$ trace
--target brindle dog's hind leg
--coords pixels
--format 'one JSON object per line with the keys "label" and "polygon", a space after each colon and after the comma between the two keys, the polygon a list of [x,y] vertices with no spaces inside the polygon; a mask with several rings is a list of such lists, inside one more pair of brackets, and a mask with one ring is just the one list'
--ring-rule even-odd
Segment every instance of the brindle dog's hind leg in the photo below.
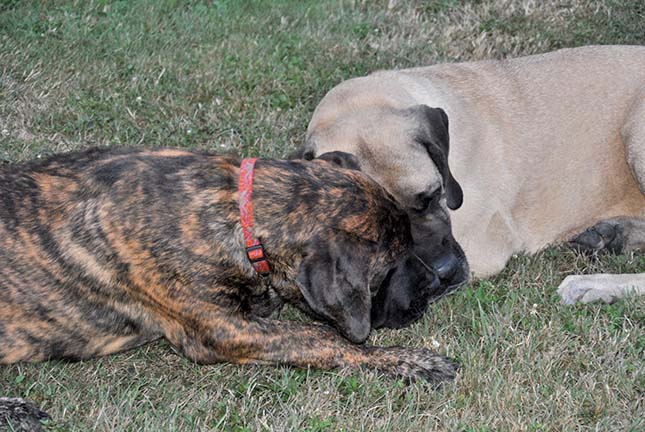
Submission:
{"label": "brindle dog's hind leg", "polygon": [[247,319],[237,314],[224,314],[209,308],[213,313],[206,313],[202,304],[195,311],[199,311],[199,317],[188,318],[185,323],[192,323],[192,326],[169,323],[166,327],[166,337],[188,357],[197,362],[205,364],[227,361],[237,363],[285,364],[300,367],[312,367],[324,369],[341,368],[365,368],[376,369],[383,373],[411,381],[421,379],[436,383],[454,378],[457,366],[454,361],[424,348],[378,347],[354,344],[343,338],[333,329],[325,325],[254,318]]}
{"label": "brindle dog's hind leg", "polygon": [[591,227],[586,230],[572,239],[570,243],[573,247],[584,252],[593,252],[605,250],[612,253],[620,253],[632,251],[645,251],[645,219],[625,217],[617,217],[602,221]]}

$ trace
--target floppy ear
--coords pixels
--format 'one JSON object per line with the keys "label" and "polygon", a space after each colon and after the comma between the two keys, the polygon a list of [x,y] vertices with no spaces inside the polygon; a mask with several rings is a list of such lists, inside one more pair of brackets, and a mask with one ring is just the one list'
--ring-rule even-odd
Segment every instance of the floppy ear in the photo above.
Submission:
{"label": "floppy ear", "polygon": [[342,168],[360,171],[360,164],[358,158],[352,154],[340,151],[331,151],[333,152],[328,152],[321,155],[317,158],[331,163],[341,168]]}
{"label": "floppy ear", "polygon": [[317,314],[331,323],[349,340],[356,343],[361,343],[368,337],[371,327],[370,313],[371,307],[371,297],[368,285],[368,267],[365,259],[361,260],[362,254],[356,252],[355,242],[350,242],[348,234],[340,233],[329,241],[318,239],[311,243],[307,254],[300,266],[297,283],[309,307]]}
{"label": "floppy ear", "polygon": [[437,167],[442,176],[446,193],[448,207],[453,210],[457,209],[462,205],[463,199],[463,192],[460,185],[453,176],[449,168],[448,162],[449,146],[449,124],[448,117],[444,110],[440,108],[432,108],[426,105],[418,105],[411,108],[413,110],[419,112],[422,116],[424,125],[420,129],[418,139],[426,148],[429,155]]}

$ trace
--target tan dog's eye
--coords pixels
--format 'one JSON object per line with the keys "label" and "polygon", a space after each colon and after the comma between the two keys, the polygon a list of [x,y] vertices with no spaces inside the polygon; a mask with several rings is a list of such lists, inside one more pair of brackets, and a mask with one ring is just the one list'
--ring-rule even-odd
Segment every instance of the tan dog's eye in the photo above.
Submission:
{"label": "tan dog's eye", "polygon": [[440,187],[432,191],[425,191],[420,193],[416,195],[416,203],[413,209],[419,213],[424,214],[430,209],[436,206],[439,202],[441,198],[442,192]]}

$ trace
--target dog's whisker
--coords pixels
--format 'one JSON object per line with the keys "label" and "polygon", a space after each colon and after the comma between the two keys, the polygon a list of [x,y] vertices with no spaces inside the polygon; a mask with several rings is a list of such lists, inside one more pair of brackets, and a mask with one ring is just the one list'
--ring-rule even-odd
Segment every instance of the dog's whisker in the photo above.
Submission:
{"label": "dog's whisker", "polygon": [[434,274],[436,273],[432,267],[427,264],[424,260],[415,253],[413,251],[412,255],[425,267],[427,271],[432,273]]}

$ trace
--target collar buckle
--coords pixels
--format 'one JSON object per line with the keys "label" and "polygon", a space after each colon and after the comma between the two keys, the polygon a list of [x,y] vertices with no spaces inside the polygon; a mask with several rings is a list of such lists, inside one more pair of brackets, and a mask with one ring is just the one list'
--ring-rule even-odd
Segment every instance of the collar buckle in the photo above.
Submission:
{"label": "collar buckle", "polygon": [[270,274],[270,269],[268,261],[266,257],[264,249],[262,244],[258,242],[258,244],[251,246],[246,248],[247,257],[257,273],[264,278]]}

